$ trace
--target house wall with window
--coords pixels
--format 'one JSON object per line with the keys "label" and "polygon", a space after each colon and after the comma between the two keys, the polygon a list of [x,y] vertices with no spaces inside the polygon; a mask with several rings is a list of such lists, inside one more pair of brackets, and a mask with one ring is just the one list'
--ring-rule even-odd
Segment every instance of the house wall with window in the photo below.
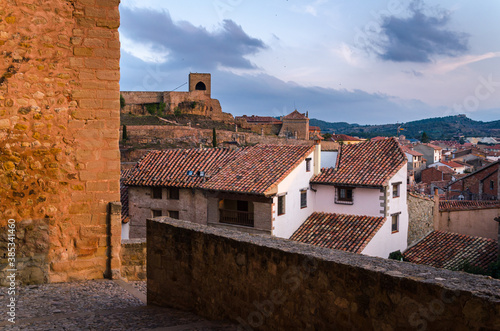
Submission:
{"label": "house wall with window", "polygon": [[[272,223],[273,230],[272,233],[275,237],[288,238],[292,235],[315,209],[315,193],[310,188],[310,180],[313,176],[314,172],[314,152],[312,152],[282,181],[278,185],[278,194],[273,198]],[[279,196],[284,196],[284,214],[278,216],[278,202]],[[305,191],[306,197],[306,207],[301,207],[301,191]],[[307,162],[310,163],[309,171],[307,171]]]}
{"label": "house wall with window", "polygon": [[159,194],[150,187],[129,187],[129,215],[130,220],[129,231],[129,238],[146,238],[146,219],[153,217],[154,212],[161,212],[161,216],[169,216],[174,218],[178,215],[179,219],[187,220],[202,224],[206,224],[207,216],[207,203],[203,191],[195,189],[178,189],[178,199],[175,198],[175,189],[170,193],[174,193],[173,199],[169,199],[169,189],[165,187],[161,188],[161,198],[153,198],[153,193]]}
{"label": "house wall with window", "polygon": [[[267,198],[249,195],[243,195],[215,192],[213,192],[208,194],[205,207],[207,212],[206,218],[208,225],[226,228],[230,228],[244,232],[251,233],[268,234],[272,234],[272,226],[273,204],[271,198]],[[222,207],[233,208],[237,213],[237,201],[246,201],[249,205],[249,210],[253,211],[253,226],[236,224],[238,220],[236,218],[234,224],[221,222],[221,217],[223,212],[221,212]],[[228,203],[227,204],[228,200],[233,200]]]}
{"label": "house wall with window", "polygon": [[336,200],[336,196],[338,193],[338,187],[330,185],[321,185],[317,184],[312,186],[317,191],[315,195],[315,211],[332,213],[358,215],[382,217],[384,213],[384,208],[380,205],[384,200],[384,193],[379,189],[375,188],[353,187],[352,190],[352,203],[350,204],[346,201],[340,201]]}
{"label": "house wall with window", "polygon": [[[385,188],[386,192],[385,196],[386,198],[386,221],[373,238],[365,248],[362,253],[367,255],[387,258],[390,253],[398,250],[403,251],[407,248],[408,225],[407,190],[406,178],[407,165],[405,164],[389,181],[389,185]],[[395,187],[398,187],[398,194],[395,196]]]}

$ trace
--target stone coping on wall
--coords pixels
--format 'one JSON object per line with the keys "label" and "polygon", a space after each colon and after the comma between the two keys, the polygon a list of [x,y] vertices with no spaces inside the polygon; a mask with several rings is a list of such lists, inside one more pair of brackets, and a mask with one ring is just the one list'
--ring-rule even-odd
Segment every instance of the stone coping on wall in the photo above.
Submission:
{"label": "stone coping on wall", "polygon": [[134,238],[132,239],[122,239],[121,242],[122,245],[136,245],[146,243],[146,238]]}
{"label": "stone coping on wall", "polygon": [[304,255],[308,258],[318,259],[327,262],[331,262],[382,273],[395,278],[407,278],[418,282],[440,286],[447,290],[454,291],[464,291],[485,300],[500,304],[500,280],[485,276],[476,275],[405,262],[386,259],[319,247],[290,240],[263,235],[243,233],[235,230],[202,225],[186,221],[172,219],[167,217],[148,219],[147,222],[160,223],[170,227],[179,228],[189,231],[198,232],[212,236],[216,236],[228,239],[290,253]]}

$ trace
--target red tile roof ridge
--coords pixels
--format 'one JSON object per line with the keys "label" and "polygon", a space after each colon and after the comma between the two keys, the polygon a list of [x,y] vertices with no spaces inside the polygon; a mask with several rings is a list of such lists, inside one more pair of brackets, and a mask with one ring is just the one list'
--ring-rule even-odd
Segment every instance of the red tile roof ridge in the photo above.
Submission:
{"label": "red tile roof ridge", "polygon": [[[238,155],[243,149],[232,150],[227,148],[205,148],[203,149],[179,149],[153,150],[146,154],[136,165],[131,176],[125,180],[125,184],[131,186],[157,186],[192,187],[199,187],[206,178],[201,176],[196,176],[196,172],[203,171],[207,175],[212,175],[217,172],[229,161]],[[193,175],[188,175],[186,171],[193,171]]]}
{"label": "red tile roof ridge", "polygon": [[299,111],[295,109],[293,112],[283,117],[282,119],[288,119],[286,120],[293,119],[307,119],[307,118],[304,113],[297,112]]}
{"label": "red tile roof ridge", "polygon": [[261,195],[266,195],[287,176],[309,155],[314,151],[315,145],[285,145],[259,144],[248,148],[240,153],[237,158],[230,162],[216,175],[202,185],[203,189],[231,192],[256,194]]}
{"label": "red tile roof ridge", "polygon": [[493,209],[500,208],[500,201],[496,200],[489,201],[473,200],[445,200],[439,202],[439,211],[451,211],[468,210],[489,209]]}
{"label": "red tile roof ridge", "polygon": [[387,185],[389,180],[407,163],[407,158],[399,143],[394,137],[384,139],[375,141],[368,141],[353,145],[342,145],[337,160],[336,171],[330,171],[316,175],[310,182],[317,184],[343,185],[350,186],[382,187]]}
{"label": "red tile roof ridge", "polygon": [[321,212],[314,212],[308,218],[294,233],[290,238],[292,240],[323,247],[342,250],[357,253],[361,253],[366,246],[386,221],[385,217],[358,215],[341,214]]}
{"label": "red tile roof ridge", "polygon": [[440,268],[445,268],[453,270],[460,270],[467,261],[471,264],[476,265],[484,269],[492,262],[496,260],[498,256],[498,244],[496,240],[492,239],[466,235],[436,230],[430,233],[415,244],[408,248],[402,255],[410,262],[421,264],[425,264]]}

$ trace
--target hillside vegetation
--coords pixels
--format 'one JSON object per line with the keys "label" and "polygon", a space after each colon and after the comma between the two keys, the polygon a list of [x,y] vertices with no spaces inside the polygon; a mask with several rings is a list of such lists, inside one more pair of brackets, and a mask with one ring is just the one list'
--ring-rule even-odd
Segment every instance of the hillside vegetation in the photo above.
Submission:
{"label": "hillside vegetation", "polygon": [[369,138],[377,136],[396,136],[399,125],[404,129],[400,132],[408,138],[420,138],[424,130],[430,138],[436,140],[442,140],[457,139],[461,136],[469,136],[482,137],[487,136],[500,137],[500,120],[489,122],[475,121],[462,115],[426,119],[399,124],[367,125],[350,124],[343,122],[339,122],[331,123],[315,119],[310,119],[310,125],[319,126],[323,132],[331,132],[340,133],[357,136],[364,138]]}

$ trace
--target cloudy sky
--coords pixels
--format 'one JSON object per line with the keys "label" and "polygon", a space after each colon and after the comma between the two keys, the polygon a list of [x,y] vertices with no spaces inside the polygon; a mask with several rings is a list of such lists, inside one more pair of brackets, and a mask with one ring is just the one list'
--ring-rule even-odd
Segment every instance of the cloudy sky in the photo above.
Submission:
{"label": "cloudy sky", "polygon": [[309,111],[310,117],[333,122],[376,124],[402,122],[431,117],[465,114],[476,121],[500,120],[500,1],[433,0],[419,1],[391,0],[378,1],[358,0],[251,0],[122,0],[120,36],[122,44],[121,87],[122,91],[187,91],[188,72],[207,72],[212,74],[212,97],[220,100],[223,111],[238,115],[247,114],[277,116],[289,113],[295,108],[302,112]]}

